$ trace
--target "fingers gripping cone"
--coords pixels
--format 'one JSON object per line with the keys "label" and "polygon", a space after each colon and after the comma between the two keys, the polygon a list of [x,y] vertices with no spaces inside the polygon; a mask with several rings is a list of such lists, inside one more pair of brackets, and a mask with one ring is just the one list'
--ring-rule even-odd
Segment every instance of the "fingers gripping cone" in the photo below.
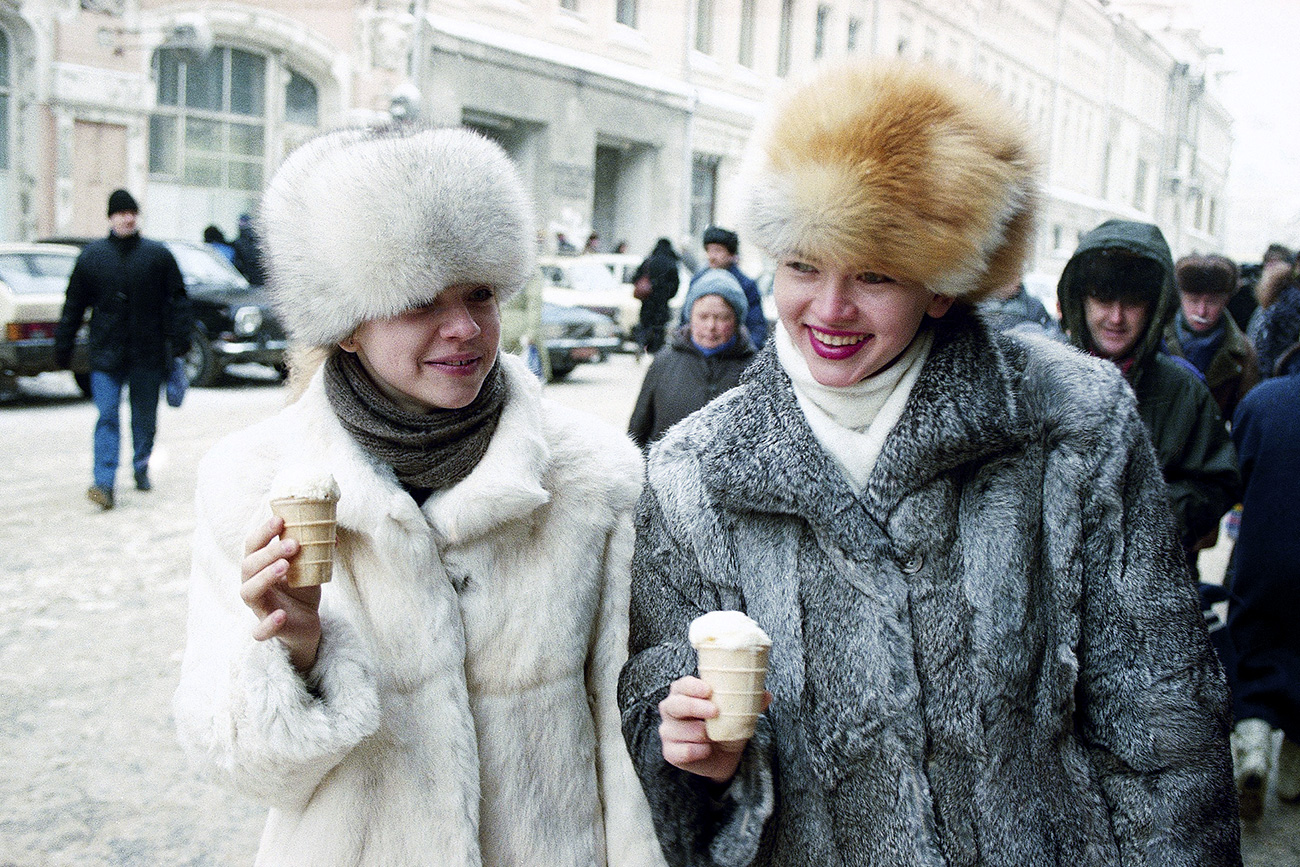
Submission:
{"label": "fingers gripping cone", "polygon": [[339,488],[333,476],[314,467],[293,465],[282,470],[272,484],[270,506],[273,513],[285,521],[283,536],[297,540],[301,550],[290,559],[287,580],[290,587],[316,586],[328,582],[331,578],[336,532],[336,506],[340,496]]}
{"label": "fingers gripping cone", "polygon": [[719,708],[719,716],[705,720],[706,732],[710,739],[717,742],[743,742],[752,737],[757,719],[763,708],[764,687],[771,644],[771,640],[756,623],[741,612],[721,611],[705,614],[693,621],[690,630],[690,639],[698,654],[698,668],[700,677],[713,688],[712,700]]}
{"label": "fingers gripping cone", "polygon": [[273,513],[285,521],[284,537],[296,539],[300,546],[300,552],[289,560],[287,580],[290,587],[316,586],[327,582],[331,579],[336,526],[336,499],[285,497],[272,500],[270,504]]}

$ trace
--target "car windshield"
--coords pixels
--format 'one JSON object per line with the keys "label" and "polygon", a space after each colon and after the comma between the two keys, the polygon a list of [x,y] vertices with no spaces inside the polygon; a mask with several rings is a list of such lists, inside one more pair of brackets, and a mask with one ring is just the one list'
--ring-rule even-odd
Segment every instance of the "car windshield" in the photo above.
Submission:
{"label": "car windshield", "polygon": [[570,288],[585,292],[599,292],[619,289],[620,279],[614,275],[609,264],[600,262],[575,259],[562,265],[556,264],[544,264],[541,271],[552,286]]}
{"label": "car windshield", "polygon": [[0,278],[16,293],[21,295],[56,294],[66,291],[69,278],[75,262],[75,256],[55,253],[7,253],[0,256]]}
{"label": "car windshield", "polygon": [[247,283],[235,268],[218,254],[205,248],[179,243],[172,243],[168,245],[187,283],[228,283],[242,284]]}

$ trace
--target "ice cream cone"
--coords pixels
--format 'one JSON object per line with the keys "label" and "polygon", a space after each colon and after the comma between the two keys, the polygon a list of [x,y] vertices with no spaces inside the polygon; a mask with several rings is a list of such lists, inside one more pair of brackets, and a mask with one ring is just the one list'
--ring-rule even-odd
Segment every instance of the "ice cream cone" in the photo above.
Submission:
{"label": "ice cream cone", "polygon": [[331,578],[335,536],[337,499],[284,497],[270,500],[270,505],[273,513],[285,521],[284,536],[298,541],[301,547],[299,553],[289,560],[287,579],[290,587],[316,586],[328,582]]}
{"label": "ice cream cone", "polygon": [[763,708],[764,687],[770,647],[762,646],[733,649],[703,646],[697,647],[699,676],[713,688],[712,701],[719,707],[719,716],[705,720],[706,733],[711,740],[721,742],[745,741],[753,736],[756,721]]}

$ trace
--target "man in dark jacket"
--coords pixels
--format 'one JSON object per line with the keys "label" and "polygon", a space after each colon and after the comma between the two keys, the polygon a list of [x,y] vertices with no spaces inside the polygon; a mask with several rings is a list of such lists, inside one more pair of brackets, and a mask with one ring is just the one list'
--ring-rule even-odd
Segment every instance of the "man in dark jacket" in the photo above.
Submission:
{"label": "man in dark jacket", "polygon": [[65,302],[55,336],[57,360],[65,368],[70,363],[75,337],[87,311],[91,310],[89,344],[92,396],[99,413],[93,439],[94,455],[93,482],[86,495],[102,509],[112,509],[120,445],[119,408],[123,386],[129,388],[135,486],[142,491],[151,490],[148,467],[155,433],[159,392],[174,359],[189,352],[190,309],[181,274],[173,256],[163,244],[140,237],[137,225],[138,205],[129,192],[121,189],[112,192],[108,202],[109,236],[88,244],[79,256],[70,277]]}
{"label": "man in dark jacket", "polygon": [[260,241],[253,227],[250,214],[241,214],[238,220],[238,235],[231,244],[233,251],[232,263],[251,284],[259,286],[265,284],[265,273],[262,261]]}
{"label": "man in dark jacket", "polygon": [[[710,226],[703,232],[702,241],[708,264],[695,273],[691,279],[692,287],[700,277],[711,269],[725,269],[736,279],[746,298],[747,310],[743,323],[755,348],[760,348],[764,345],[767,334],[767,323],[761,304],[761,298],[756,282],[741,271],[737,264],[738,258],[739,238],[735,232],[716,226]],[[689,314],[684,305],[681,316],[681,324],[686,324]]]}
{"label": "man in dark jacket", "polygon": [[1169,351],[1192,362],[1202,374],[1214,397],[1224,419],[1231,419],[1238,403],[1261,379],[1256,352],[1234,319],[1224,311],[1237,285],[1238,270],[1235,263],[1223,256],[1194,254],[1180,258],[1175,268],[1180,307],[1173,321],[1165,330],[1164,339]]}
{"label": "man in dark jacket", "polygon": [[1192,574],[1197,552],[1214,538],[1220,519],[1238,499],[1241,485],[1234,449],[1212,394],[1196,372],[1161,349],[1161,339],[1179,304],[1174,285],[1173,257],[1159,228],[1150,224],[1110,219],[1084,236],[1058,281],[1058,298],[1064,327],[1074,344],[1092,354],[1113,361],[1121,370],[1135,393],[1139,412],[1154,445]]}

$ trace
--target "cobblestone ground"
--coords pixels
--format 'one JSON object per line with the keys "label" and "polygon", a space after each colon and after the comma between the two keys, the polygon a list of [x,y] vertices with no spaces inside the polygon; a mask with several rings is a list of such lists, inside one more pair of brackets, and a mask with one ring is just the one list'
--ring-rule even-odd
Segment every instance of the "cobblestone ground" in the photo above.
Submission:
{"label": "cobblestone ground", "polygon": [[[90,474],[89,442],[95,412],[65,377],[51,375],[23,383],[27,396],[0,406],[0,502],[10,503],[0,524],[0,748],[0,867],[157,867],[252,864],[264,810],[199,780],[186,766],[174,737],[170,706],[183,645],[194,471],[198,460],[216,438],[274,412],[283,402],[283,389],[268,380],[246,379],[218,388],[192,390],[181,410],[160,407],[160,431],[152,469],[156,490],[144,495],[119,482],[119,507],[103,514],[83,498]],[[645,364],[619,356],[607,364],[580,368],[569,381],[547,387],[551,397],[598,412],[619,426],[626,423]],[[1253,867],[1300,867],[1300,808],[1280,805],[1272,798],[1266,820],[1245,830],[1246,865]]]}

